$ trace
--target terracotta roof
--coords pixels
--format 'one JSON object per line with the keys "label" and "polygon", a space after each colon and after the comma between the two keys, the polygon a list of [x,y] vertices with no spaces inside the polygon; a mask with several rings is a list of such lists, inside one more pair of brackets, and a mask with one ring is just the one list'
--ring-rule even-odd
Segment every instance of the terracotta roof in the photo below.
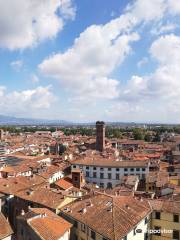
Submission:
{"label": "terracotta roof", "polygon": [[162,187],[166,185],[169,181],[169,176],[168,172],[162,171],[158,171],[160,172],[149,172],[149,173],[146,177],[146,182],[153,183],[153,182],[156,183],[156,187]]}
{"label": "terracotta roof", "polygon": [[59,172],[62,171],[61,164],[60,166],[50,165],[52,166],[48,166],[46,170],[47,171],[45,171],[40,174],[39,175],[45,178],[48,178],[54,175],[54,174]]}
{"label": "terracotta roof", "polygon": [[44,179],[39,176],[29,177],[19,176],[19,177],[1,178],[0,181],[0,192],[2,193],[15,195],[17,192],[22,190],[27,189],[33,186],[33,187],[37,185],[42,185],[44,183]]}
{"label": "terracotta roof", "polygon": [[43,206],[53,209],[57,209],[61,204],[64,200],[64,196],[61,192],[56,190],[55,188],[54,190],[52,189],[46,188],[46,186],[38,186],[40,187],[36,187],[20,191],[16,193],[16,196],[25,200],[37,203]]}
{"label": "terracotta roof", "polygon": [[152,206],[153,210],[167,212],[171,213],[175,213],[180,214],[180,201],[164,200],[151,200],[149,201],[151,206]]}
{"label": "terracotta roof", "polygon": [[131,176],[125,176],[124,179],[125,184],[128,185],[133,186],[138,182],[139,178],[138,176],[133,176],[129,175]]}
{"label": "terracotta roof", "polygon": [[8,236],[13,234],[13,232],[10,225],[2,213],[0,211],[0,239],[4,239],[4,238],[8,237]]}
{"label": "terracotta roof", "polygon": [[[150,204],[145,200],[141,201],[137,200],[131,196],[111,196],[104,194],[96,194],[88,199],[85,199],[79,202],[79,201],[73,203],[68,205],[64,208],[62,210],[64,214],[69,216],[78,221],[85,224],[90,228],[96,232],[97,232],[106,238],[111,239],[117,240],[118,239],[122,239],[130,231],[143,219],[151,212]],[[86,211],[82,210],[86,209]]]}
{"label": "terracotta roof", "polygon": [[124,139],[119,140],[118,138],[117,142],[121,144],[135,145],[139,144],[143,144],[144,146],[145,142],[142,140],[138,140]]}
{"label": "terracotta roof", "polygon": [[14,167],[8,166],[6,166],[2,168],[1,167],[0,172],[13,173],[15,172]]}
{"label": "terracotta roof", "polygon": [[134,160],[120,160],[113,158],[109,158],[98,156],[100,157],[95,156],[94,158],[92,157],[85,157],[81,159],[76,160],[71,163],[74,165],[76,164],[81,165],[97,166],[108,167],[120,167],[124,168],[129,167],[147,167],[148,163],[148,161],[142,160],[138,161]]}
{"label": "terracotta roof", "polygon": [[66,190],[73,187],[73,184],[65,179],[64,180],[63,178],[55,182],[55,186],[56,185],[63,189],[64,190]]}
{"label": "terracotta roof", "polygon": [[40,239],[45,240],[57,240],[64,235],[65,232],[69,230],[72,226],[72,225],[61,217],[57,216],[56,214],[45,208],[31,208],[30,212],[29,212],[24,215],[19,217],[19,219],[23,219],[27,220],[27,224],[31,227],[40,238]]}

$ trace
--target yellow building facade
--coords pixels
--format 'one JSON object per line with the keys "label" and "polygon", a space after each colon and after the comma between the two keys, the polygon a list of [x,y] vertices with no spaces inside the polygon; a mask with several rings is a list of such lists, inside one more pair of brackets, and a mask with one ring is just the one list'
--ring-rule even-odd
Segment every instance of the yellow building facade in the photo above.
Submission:
{"label": "yellow building facade", "polygon": [[178,176],[171,176],[170,179],[170,183],[176,185],[176,186],[180,186],[180,177]]}
{"label": "yellow building facade", "polygon": [[171,239],[176,240],[180,239],[180,215],[177,213],[169,213],[164,211],[160,212],[153,211],[155,212],[152,213],[151,222],[151,229],[157,229],[159,228],[161,232],[160,234],[158,233],[154,234],[150,234],[151,236],[151,240],[169,240]]}

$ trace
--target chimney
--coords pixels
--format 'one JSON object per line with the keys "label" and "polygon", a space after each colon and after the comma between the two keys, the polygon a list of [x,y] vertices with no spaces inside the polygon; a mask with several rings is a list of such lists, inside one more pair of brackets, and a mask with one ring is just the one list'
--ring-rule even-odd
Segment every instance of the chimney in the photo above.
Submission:
{"label": "chimney", "polygon": [[130,208],[128,204],[125,204],[125,206],[127,209],[131,209]]}
{"label": "chimney", "polygon": [[25,212],[23,208],[21,211],[21,215],[24,216],[25,214]]}
{"label": "chimney", "polygon": [[85,209],[84,207],[82,210],[83,213],[86,213],[87,211],[86,207]]}
{"label": "chimney", "polygon": [[107,210],[108,212],[112,212],[112,206],[110,206]]}

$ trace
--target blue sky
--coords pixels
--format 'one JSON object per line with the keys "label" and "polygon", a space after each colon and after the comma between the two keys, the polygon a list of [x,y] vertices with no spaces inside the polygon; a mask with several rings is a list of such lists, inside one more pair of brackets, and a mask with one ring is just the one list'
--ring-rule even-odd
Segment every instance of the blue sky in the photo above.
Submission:
{"label": "blue sky", "polygon": [[124,0],[43,0],[25,0],[0,1],[0,56],[1,60],[0,75],[0,109],[2,114],[11,116],[53,119],[62,119],[80,122],[94,121],[100,119],[107,121],[121,121],[179,123],[180,115],[180,71],[179,67],[180,61],[180,1],[174,0],[136,0],[132,1]]}

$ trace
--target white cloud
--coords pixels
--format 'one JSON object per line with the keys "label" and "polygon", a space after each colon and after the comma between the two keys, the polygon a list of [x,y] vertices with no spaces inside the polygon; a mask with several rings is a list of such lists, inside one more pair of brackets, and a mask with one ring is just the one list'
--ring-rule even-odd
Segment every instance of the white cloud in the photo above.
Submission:
{"label": "white cloud", "polygon": [[145,0],[138,0],[133,3],[127,7],[127,10],[131,12],[132,16],[136,18],[140,23],[140,21],[144,21],[147,22],[161,19],[165,13],[165,12],[167,9],[167,1],[165,0],[153,0],[149,1]]}
{"label": "white cloud", "polygon": [[112,121],[131,122],[141,122],[141,124],[144,120],[148,122],[153,119],[152,118],[151,114],[147,106],[147,104],[145,105],[141,103],[135,103],[123,101],[119,102],[115,102],[114,104],[112,104],[105,109],[105,113],[104,118],[108,120],[108,121]]}
{"label": "white cloud", "polygon": [[168,0],[168,4],[169,10],[172,14],[180,14],[180,1],[178,0]]}
{"label": "white cloud", "polygon": [[169,35],[162,36],[156,40],[155,41],[152,45],[150,49],[150,52],[153,57],[158,60],[160,64],[169,64],[173,65],[175,63],[179,63],[180,59],[180,37],[177,36],[173,34]]}
{"label": "white cloud", "polygon": [[23,62],[22,60],[17,60],[12,62],[11,61],[10,65],[15,71],[19,71],[22,67],[24,63]]}
{"label": "white cloud", "polygon": [[66,19],[70,19],[74,20],[76,12],[76,9],[74,5],[73,7],[71,0],[61,0],[61,6],[60,11],[64,18]]}
{"label": "white cloud", "polygon": [[110,98],[117,97],[117,91],[118,81],[112,79],[108,77],[115,68],[116,67],[123,62],[124,58],[131,52],[130,42],[137,41],[139,38],[136,33],[131,33],[133,34],[119,36],[118,25],[113,27],[113,33],[110,29],[108,29],[108,24],[104,26],[96,26],[94,25],[86,29],[75,41],[73,46],[64,53],[55,54],[44,60],[39,66],[40,71],[44,74],[55,78],[59,80],[61,84],[73,91],[79,94],[91,95],[95,97],[99,97]]}
{"label": "white cloud", "polygon": [[147,79],[139,76],[133,75],[131,78],[122,90],[120,95],[120,99],[128,101],[133,101],[131,102],[137,101],[142,99],[143,95],[146,95],[147,87]]}
{"label": "white cloud", "polygon": [[150,53],[153,58],[157,61],[158,65],[157,69],[149,75],[140,77],[141,76],[133,76],[129,81],[122,92],[120,97],[129,101],[132,99],[140,101],[149,99],[153,102],[158,100],[159,101],[164,100],[170,107],[171,103],[175,106],[180,105],[179,97],[180,93],[180,83],[179,78],[180,74],[180,70],[179,66],[180,62],[180,37],[172,34],[170,35],[162,36],[153,42],[150,49]]}
{"label": "white cloud", "polygon": [[132,24],[133,20],[124,15],[118,19],[113,20],[104,25],[93,25],[89,27],[83,32],[80,34],[79,38],[75,39],[73,46],[64,53],[55,54],[44,60],[39,66],[40,71],[47,76],[49,76],[59,80],[61,84],[72,91],[77,94],[82,94],[87,97],[91,96],[97,98],[116,98],[118,95],[118,81],[110,78],[109,76],[114,70],[118,66],[124,61],[124,59],[131,51],[130,43],[138,40],[139,38],[138,33],[126,33]]}
{"label": "white cloud", "polygon": [[178,27],[178,25],[173,23],[169,23],[163,24],[161,23],[155,27],[151,30],[151,33],[154,35],[159,35],[167,33],[171,33],[175,31],[174,30]]}
{"label": "white cloud", "polygon": [[38,112],[44,109],[49,109],[51,105],[56,99],[51,90],[51,86],[44,87],[40,86],[34,89],[28,90],[19,91],[15,91],[8,93],[6,93],[6,88],[2,86],[0,86],[0,108],[2,112],[9,114],[14,113],[18,114],[19,113],[29,114],[37,111]]}
{"label": "white cloud", "polygon": [[[62,30],[64,23],[64,19],[71,18],[74,16],[73,8],[70,0],[65,0],[61,1],[57,0],[50,1],[50,0],[25,0],[7,0],[5,1],[0,1],[0,48],[7,48],[11,50],[18,49],[22,49],[33,46],[43,40],[50,38],[55,37],[60,30]],[[60,17],[58,14],[58,9],[61,13]]]}
{"label": "white cloud", "polygon": [[138,60],[137,67],[140,68],[146,64],[148,63],[148,59],[149,58],[146,57],[142,58],[139,62]]}
{"label": "white cloud", "polygon": [[[153,0],[149,1],[143,0],[136,0],[126,8],[125,12],[119,17],[112,20],[104,25],[93,25],[89,27],[76,38],[73,45],[63,53],[57,53],[50,56],[43,61],[39,66],[40,72],[47,76],[58,80],[62,86],[71,91],[71,93],[81,95],[81,99],[87,97],[91,96],[94,98],[117,98],[119,91],[119,81],[115,79],[111,80],[111,75],[121,64],[124,60],[131,52],[131,43],[140,39],[139,35],[134,29],[141,24],[152,22],[159,22],[169,10],[169,0]],[[147,62],[147,59],[143,59],[143,62],[139,62],[139,67]],[[177,14],[171,11],[169,14]]]}
{"label": "white cloud", "polygon": [[34,83],[38,83],[39,81],[39,79],[37,75],[36,74],[32,74],[31,78],[31,82]]}

